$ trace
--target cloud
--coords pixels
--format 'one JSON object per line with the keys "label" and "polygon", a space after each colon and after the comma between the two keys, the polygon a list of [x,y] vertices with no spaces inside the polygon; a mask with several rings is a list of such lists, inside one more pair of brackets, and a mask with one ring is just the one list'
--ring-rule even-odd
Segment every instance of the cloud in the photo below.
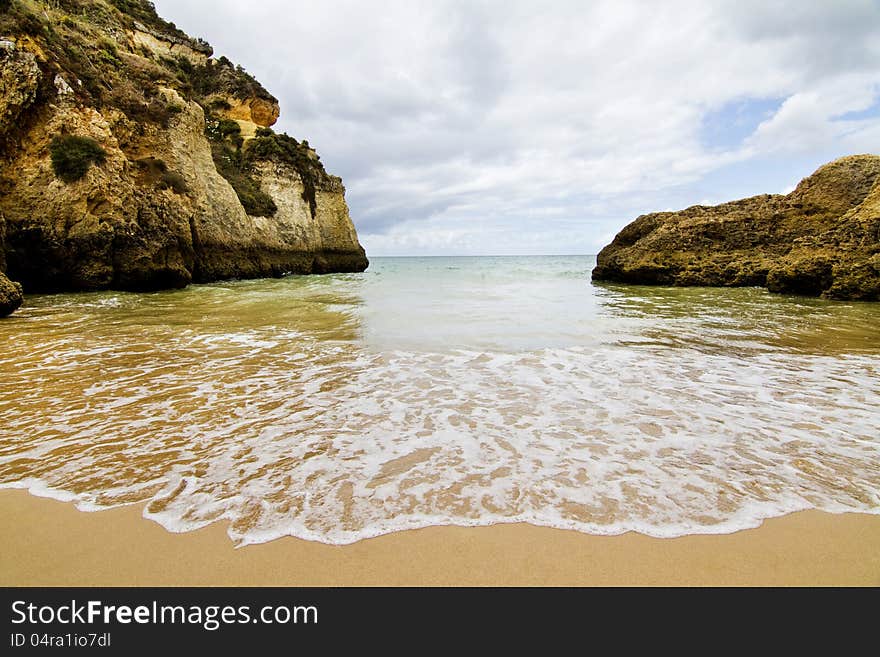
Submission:
{"label": "cloud", "polygon": [[[255,74],[282,102],[282,117],[277,127],[316,146],[329,170],[343,176],[358,231],[370,254],[515,252],[595,252],[614,232],[642,211],[731,198],[736,194],[780,191],[827,159],[852,152],[880,151],[880,116],[866,110],[876,104],[880,85],[880,8],[875,2],[561,2],[324,2],[160,0],[158,11]],[[760,172],[784,167],[778,180]]]}
{"label": "cloud", "polygon": [[840,118],[870,108],[877,98],[879,81],[876,73],[867,72],[855,74],[849,73],[818,82],[788,97],[773,116],[760,124],[746,142],[747,149],[759,152],[821,150],[831,150],[837,145],[846,145],[857,150],[864,145],[877,145],[877,140],[872,138],[878,127],[876,117],[869,116],[863,119],[845,120]]}

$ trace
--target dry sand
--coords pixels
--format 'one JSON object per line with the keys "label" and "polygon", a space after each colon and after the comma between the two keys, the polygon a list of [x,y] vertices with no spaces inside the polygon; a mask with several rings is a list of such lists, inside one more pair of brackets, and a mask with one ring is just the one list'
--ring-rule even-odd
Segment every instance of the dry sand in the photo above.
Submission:
{"label": "dry sand", "polygon": [[332,546],[290,538],[234,550],[221,523],[187,534],[173,534],[142,517],[140,505],[93,513],[78,512],[72,505],[29,495],[26,491],[0,490],[0,585],[560,585],[880,585],[880,516],[853,514],[836,515],[810,511],[770,520],[759,528],[728,535],[656,539],[632,533],[614,537],[591,536],[575,532],[515,524],[480,528],[436,527],[396,533],[346,546]]}

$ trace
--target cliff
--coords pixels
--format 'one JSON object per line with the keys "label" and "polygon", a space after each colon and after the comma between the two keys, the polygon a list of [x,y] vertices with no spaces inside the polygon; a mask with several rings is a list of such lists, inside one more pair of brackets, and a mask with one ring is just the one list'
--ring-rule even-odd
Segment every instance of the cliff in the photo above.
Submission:
{"label": "cliff", "polygon": [[855,154],[826,164],[804,180],[789,195],[762,195],[712,207],[695,206],[679,212],[665,212],[642,215],[626,227],[598,254],[593,280],[644,284],[690,286],[766,286],[770,291],[836,299],[880,300],[880,156]]}
{"label": "cliff", "polygon": [[277,100],[240,67],[223,57],[215,59],[208,43],[190,37],[157,16],[151,3],[141,0],[0,0],[0,254],[0,316],[14,310],[24,292],[105,289],[148,290],[221,279],[364,270],[368,263],[348,213],[342,180],[327,173],[309,144],[270,130],[280,114]]}

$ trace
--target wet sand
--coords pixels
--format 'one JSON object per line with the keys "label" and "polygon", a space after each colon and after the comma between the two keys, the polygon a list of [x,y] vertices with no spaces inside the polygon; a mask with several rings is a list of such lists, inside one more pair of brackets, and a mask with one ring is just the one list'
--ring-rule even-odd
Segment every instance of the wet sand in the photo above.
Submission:
{"label": "wet sand", "polygon": [[725,535],[656,539],[636,534],[605,537],[520,524],[500,525],[482,528],[436,527],[396,533],[344,546],[333,546],[291,538],[235,549],[220,522],[193,533],[173,534],[141,516],[142,508],[136,505],[94,513],[79,512],[70,504],[39,498],[17,489],[0,491],[0,585],[300,585],[504,585],[880,585],[880,516],[809,511],[769,520],[758,528]]}

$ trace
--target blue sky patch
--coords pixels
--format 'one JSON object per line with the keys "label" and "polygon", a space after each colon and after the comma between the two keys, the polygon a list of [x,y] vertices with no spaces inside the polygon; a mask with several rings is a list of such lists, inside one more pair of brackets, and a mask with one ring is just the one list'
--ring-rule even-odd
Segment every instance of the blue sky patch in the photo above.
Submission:
{"label": "blue sky patch", "polygon": [[753,133],[760,123],[772,117],[778,110],[786,98],[751,98],[729,102],[718,109],[708,112],[703,118],[701,129],[701,142],[708,150],[721,151],[732,150],[740,146],[745,139]]}
{"label": "blue sky patch", "polygon": [[880,98],[875,97],[874,102],[868,107],[862,110],[848,112],[840,115],[833,118],[834,121],[856,121],[876,118],[880,117]]}

